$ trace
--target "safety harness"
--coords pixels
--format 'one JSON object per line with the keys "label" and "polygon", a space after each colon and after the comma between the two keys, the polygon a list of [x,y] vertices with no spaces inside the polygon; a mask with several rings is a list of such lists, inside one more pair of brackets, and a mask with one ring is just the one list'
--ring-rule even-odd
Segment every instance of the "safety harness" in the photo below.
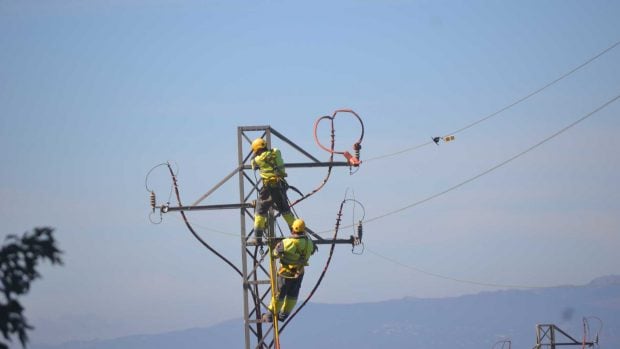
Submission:
{"label": "safety harness", "polygon": [[264,185],[273,187],[278,185],[283,181],[283,177],[279,174],[285,171],[279,167],[277,163],[277,149],[265,149],[264,154],[258,155],[262,157],[261,161],[268,166],[260,166],[256,160],[253,160],[253,163],[257,163],[261,171],[261,175]]}
{"label": "safety harness", "polygon": [[304,239],[303,247],[301,243],[297,243],[293,244],[294,248],[295,248],[294,253],[299,254],[299,259],[294,261],[287,258],[283,252],[281,254],[281,266],[278,272],[278,274],[285,278],[297,278],[304,273],[304,268],[308,263],[308,256],[307,252],[308,244],[310,240],[306,235],[300,236],[293,235],[289,238],[296,239]]}

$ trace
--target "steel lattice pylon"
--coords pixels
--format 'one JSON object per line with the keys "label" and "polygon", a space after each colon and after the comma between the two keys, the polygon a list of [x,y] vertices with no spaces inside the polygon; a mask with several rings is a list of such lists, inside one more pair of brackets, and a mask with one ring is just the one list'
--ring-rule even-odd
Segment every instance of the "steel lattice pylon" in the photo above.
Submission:
{"label": "steel lattice pylon", "polygon": [[[346,167],[350,166],[349,162],[322,162],[281,134],[269,126],[242,126],[237,129],[238,153],[238,167],[191,205],[174,207],[152,205],[153,209],[160,208],[162,213],[173,211],[181,211],[185,212],[203,210],[240,209],[240,234],[242,265],[240,269],[242,278],[245,345],[245,349],[258,348],[272,348],[276,342],[274,336],[277,323],[269,323],[261,321],[261,315],[266,312],[272,289],[270,277],[268,253],[260,253],[269,246],[260,246],[250,240],[254,237],[253,222],[254,215],[252,211],[256,204],[252,199],[260,187],[260,183],[249,175],[247,171],[252,171],[251,164],[252,153],[249,146],[254,138],[264,137],[268,147],[271,147],[272,137],[276,137],[307,158],[309,162],[291,163],[286,163],[285,168],[338,167]],[[234,177],[236,174],[238,178],[239,190],[239,201],[235,203],[211,205],[198,205],[205,199]],[[348,239],[325,239],[306,228],[306,232],[310,235],[315,244],[354,244],[354,239],[353,235]],[[275,237],[275,219],[272,211],[270,211],[266,232],[267,242],[272,246],[282,238]]]}
{"label": "steel lattice pylon", "polygon": [[[286,143],[310,160],[306,163],[286,163],[285,167],[289,168],[350,166],[347,162],[322,162],[317,159],[269,126],[238,127],[238,161],[239,199],[242,206],[240,217],[242,258],[245,345],[247,349],[253,348],[270,348],[274,343],[274,329],[275,323],[266,323],[261,321],[261,314],[266,312],[271,293],[268,265],[269,258],[260,254],[261,248],[250,242],[254,234],[253,228],[247,229],[249,223],[253,224],[253,213],[247,208],[255,206],[249,202],[259,188],[259,183],[245,172],[251,169],[250,163],[252,153],[248,151],[250,142],[257,137],[264,137],[269,148],[271,147],[272,137],[276,137],[281,141]],[[313,237],[313,241],[317,244],[343,243],[352,244],[352,239],[339,239],[335,241],[323,238],[309,231]],[[266,234],[268,241],[275,241],[274,217],[272,212],[269,216]]]}

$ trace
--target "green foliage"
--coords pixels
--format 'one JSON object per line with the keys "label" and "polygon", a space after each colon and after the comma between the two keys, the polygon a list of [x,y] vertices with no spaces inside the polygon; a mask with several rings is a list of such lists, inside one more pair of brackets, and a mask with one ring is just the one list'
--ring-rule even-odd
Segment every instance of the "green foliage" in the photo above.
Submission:
{"label": "green foliage", "polygon": [[[24,314],[24,308],[16,298],[27,293],[30,289],[31,282],[40,277],[36,269],[38,262],[42,260],[47,260],[53,264],[63,264],[60,256],[62,252],[57,248],[53,233],[53,229],[46,227],[36,229],[32,232],[25,233],[20,237],[11,234],[5,239],[5,244],[0,251],[0,293],[4,296],[0,301],[0,330],[5,339],[11,341],[11,336],[16,335],[24,348],[28,340],[27,331],[34,328],[28,324]],[[0,342],[0,349],[9,347],[5,344]]]}

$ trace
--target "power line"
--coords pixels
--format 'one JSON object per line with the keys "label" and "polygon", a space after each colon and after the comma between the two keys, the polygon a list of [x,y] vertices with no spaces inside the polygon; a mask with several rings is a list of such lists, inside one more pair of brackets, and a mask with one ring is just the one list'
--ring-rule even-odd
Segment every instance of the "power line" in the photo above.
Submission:
{"label": "power line", "polygon": [[[456,189],[485,175],[506,164],[522,156],[561,134],[580,123],[606,107],[620,98],[620,94],[616,96],[594,110],[571,123],[523,151],[481,173],[462,182],[443,191],[397,210],[389,212],[385,214],[365,220],[364,223],[374,221],[418,205],[427,201],[431,200],[448,192]],[[504,284],[476,281],[453,277],[427,271],[411,265],[403,263],[399,261],[381,254],[367,247],[366,251],[380,258],[389,262],[425,275],[455,282],[475,285],[488,287],[511,288],[522,288],[535,289],[546,288],[549,286],[515,285],[517,284]],[[474,125],[470,124],[468,127],[460,129],[459,132]]]}
{"label": "power line", "polygon": [[[186,215],[184,211],[182,210],[179,211],[187,227],[193,236],[206,248],[227,264],[241,276],[244,277],[244,275],[241,270],[228,259],[216,250],[209,244],[203,239],[197,233],[193,228]],[[171,165],[167,162],[167,166],[172,179],[174,191],[176,195],[177,201],[180,207],[182,206],[181,201],[176,175],[172,169]]]}
{"label": "power line", "polygon": [[401,154],[407,152],[415,150],[434,143],[433,141],[427,141],[429,142],[422,143],[415,146],[391,153],[389,153],[384,155],[373,157],[363,160],[363,164],[368,162],[385,158]]}
{"label": "power line", "polygon": [[[237,238],[240,237],[240,233],[237,233],[229,232],[214,228],[205,226],[194,222],[191,222],[192,225],[206,231],[219,234],[221,235],[237,237]],[[184,222],[184,218],[179,215],[180,216],[174,216],[179,220]]]}
{"label": "power line", "polygon": [[450,133],[451,134],[456,134],[468,129],[480,123],[485,121],[490,118],[497,115],[506,110],[522,102],[539,93],[567,77],[571,75],[582,68],[586,66],[590,63],[603,55],[617,46],[620,45],[620,40],[584,62],[578,66],[545,85],[540,88],[521,98],[512,103],[505,107],[483,118],[461,128]]}
{"label": "power line", "polygon": [[407,264],[401,262],[386,256],[378,253],[366,247],[366,251],[376,256],[389,262],[414,271],[420,273],[430,276],[447,280],[462,283],[488,287],[513,288],[529,288],[531,289],[546,288],[549,286],[529,286],[523,285],[505,284],[501,284],[475,281],[451,277],[427,271],[411,265]]}
{"label": "power line", "polygon": [[[617,95],[592,111],[581,117],[559,130],[521,152],[472,177],[465,180],[442,191],[420,200],[400,208],[366,220],[363,223],[369,223],[403,211],[414,207],[443,195],[449,192],[459,188],[511,162],[526,154],[575,126],[595,114],[620,98],[620,95]],[[318,233],[321,234],[330,232],[329,230]],[[343,226],[342,229],[351,227],[351,225],[347,226]]]}
{"label": "power line", "polygon": [[[620,44],[620,40],[613,44],[566,73],[539,88],[520,98],[508,105],[480,119],[447,134],[456,134],[466,130],[475,126],[499,114],[532,97],[546,89],[576,72],[613,49]],[[418,149],[425,146],[433,144],[433,140],[428,142],[422,143],[415,146],[391,153],[374,157],[364,160],[364,163],[397,155]]]}

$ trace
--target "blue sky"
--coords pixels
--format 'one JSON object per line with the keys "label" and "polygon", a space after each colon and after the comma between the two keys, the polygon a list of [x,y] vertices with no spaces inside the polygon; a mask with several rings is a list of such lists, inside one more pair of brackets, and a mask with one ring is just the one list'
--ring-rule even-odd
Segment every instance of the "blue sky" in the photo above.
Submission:
{"label": "blue sky", "polygon": [[[236,167],[236,127],[268,124],[324,160],[328,156],[313,144],[313,120],[338,108],[352,108],[363,117],[366,129],[362,157],[373,158],[414,146],[478,120],[547,84],[620,40],[620,3],[612,1],[390,1],[292,2],[162,1],[89,1],[24,2],[0,0],[0,147],[0,183],[2,234],[22,233],[36,226],[54,226],[67,263],[62,268],[43,267],[43,276],[25,300],[30,321],[37,327],[32,341],[46,343],[199,327],[241,316],[242,295],[240,281],[226,266],[195,242],[176,215],[167,215],[161,225],[149,224],[145,175],[152,166],[168,160],[177,162],[183,199],[191,203]],[[429,276],[378,257],[382,255],[408,266],[452,278],[489,283],[534,286],[581,284],[601,275],[618,274],[620,192],[617,185],[620,101],[528,154],[467,185],[414,208],[365,225],[366,253],[356,257],[346,246],[338,249],[331,269],[313,301],[330,303],[372,301],[405,297],[445,297],[496,289]],[[618,46],[574,74],[524,102],[458,135],[456,141],[367,162],[354,176],[338,168],[325,189],[299,207],[298,211],[315,230],[329,230],[347,188],[365,205],[367,217],[375,217],[436,194],[506,160],[605,103],[620,93],[620,50]],[[235,213],[191,215],[202,235],[235,261],[239,261],[239,239],[207,229],[237,232],[238,217]],[[289,170],[291,183],[308,192],[323,179],[323,170]],[[355,123],[344,118],[337,123],[338,146],[349,147],[358,134]],[[230,202],[237,198],[235,180],[206,203]],[[322,268],[327,249],[315,257],[304,286],[306,292]],[[164,172],[155,172],[151,184],[164,199],[171,185]],[[283,146],[285,160],[295,160],[290,150]]]}

